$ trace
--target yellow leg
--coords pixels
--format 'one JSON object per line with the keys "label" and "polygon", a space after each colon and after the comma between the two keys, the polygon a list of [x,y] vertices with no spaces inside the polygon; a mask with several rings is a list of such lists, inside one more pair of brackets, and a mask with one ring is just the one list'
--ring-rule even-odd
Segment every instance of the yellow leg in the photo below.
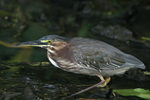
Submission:
{"label": "yellow leg", "polygon": [[107,82],[108,84],[111,79],[108,75],[105,80],[103,77],[104,76],[98,75],[97,76],[102,80],[100,81],[104,81],[106,82],[102,85],[98,86],[99,87],[105,87],[107,84]]}

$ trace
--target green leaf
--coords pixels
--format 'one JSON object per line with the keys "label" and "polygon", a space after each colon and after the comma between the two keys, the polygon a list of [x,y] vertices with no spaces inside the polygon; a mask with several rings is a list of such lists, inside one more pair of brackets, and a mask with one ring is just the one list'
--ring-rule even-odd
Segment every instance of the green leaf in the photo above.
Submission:
{"label": "green leaf", "polygon": [[145,76],[146,75],[150,75],[150,72],[146,71],[144,71]]}
{"label": "green leaf", "polygon": [[150,41],[150,38],[146,37],[142,37],[142,39],[146,41],[146,40],[149,41]]}
{"label": "green leaf", "polygon": [[146,90],[141,88],[138,88],[134,89],[119,89],[113,90],[113,91],[118,93],[119,95],[128,96],[137,96],[141,98],[150,100],[150,91],[148,90]]}

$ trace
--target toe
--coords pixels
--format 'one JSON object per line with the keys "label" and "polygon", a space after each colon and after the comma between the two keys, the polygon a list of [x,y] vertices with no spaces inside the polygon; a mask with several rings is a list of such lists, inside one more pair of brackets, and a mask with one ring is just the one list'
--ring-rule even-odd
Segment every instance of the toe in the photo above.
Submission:
{"label": "toe", "polygon": [[99,87],[105,87],[107,84],[105,80],[104,83],[100,85],[96,86]]}

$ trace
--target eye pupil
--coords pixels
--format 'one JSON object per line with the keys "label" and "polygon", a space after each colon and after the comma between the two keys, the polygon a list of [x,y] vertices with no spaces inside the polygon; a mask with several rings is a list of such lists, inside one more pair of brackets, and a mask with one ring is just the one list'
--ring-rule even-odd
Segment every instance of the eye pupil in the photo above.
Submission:
{"label": "eye pupil", "polygon": [[48,43],[51,43],[53,41],[49,40]]}

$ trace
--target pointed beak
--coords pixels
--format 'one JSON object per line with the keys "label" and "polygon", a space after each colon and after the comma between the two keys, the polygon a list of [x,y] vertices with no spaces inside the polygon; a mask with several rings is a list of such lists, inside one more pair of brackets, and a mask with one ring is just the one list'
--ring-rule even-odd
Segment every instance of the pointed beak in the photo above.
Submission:
{"label": "pointed beak", "polygon": [[43,43],[38,40],[33,41],[23,42],[18,44],[12,45],[18,47],[33,46],[32,47],[34,46],[35,47],[42,47],[48,45],[45,43]]}

